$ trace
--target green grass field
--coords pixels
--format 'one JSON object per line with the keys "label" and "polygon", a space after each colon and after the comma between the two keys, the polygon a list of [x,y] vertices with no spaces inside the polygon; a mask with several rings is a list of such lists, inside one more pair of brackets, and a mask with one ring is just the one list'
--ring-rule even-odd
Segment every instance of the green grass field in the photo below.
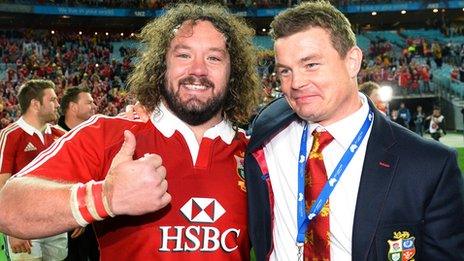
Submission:
{"label": "green grass field", "polygon": [[463,171],[464,173],[464,148],[456,148],[456,149],[458,153],[458,163],[462,173]]}

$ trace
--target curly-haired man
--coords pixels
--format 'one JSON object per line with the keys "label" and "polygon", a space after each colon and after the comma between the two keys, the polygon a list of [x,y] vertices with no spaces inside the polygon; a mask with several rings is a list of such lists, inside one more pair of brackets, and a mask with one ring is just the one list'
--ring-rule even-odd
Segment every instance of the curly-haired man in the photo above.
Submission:
{"label": "curly-haired man", "polygon": [[[247,120],[257,101],[258,81],[254,66],[255,59],[252,41],[253,32],[244,22],[221,7],[183,4],[171,9],[161,17],[148,24],[141,32],[142,50],[136,68],[129,81],[136,98],[152,114],[148,122],[98,116],[91,119],[66,135],[8,183],[0,195],[0,229],[17,236],[27,238],[52,234],[93,223],[98,237],[102,260],[184,260],[188,259],[249,260],[249,245],[246,221],[247,214],[242,161],[247,141],[243,132],[236,127]],[[52,222],[54,229],[45,229]],[[29,197],[37,198],[33,204]],[[30,215],[27,209],[35,209]]]}

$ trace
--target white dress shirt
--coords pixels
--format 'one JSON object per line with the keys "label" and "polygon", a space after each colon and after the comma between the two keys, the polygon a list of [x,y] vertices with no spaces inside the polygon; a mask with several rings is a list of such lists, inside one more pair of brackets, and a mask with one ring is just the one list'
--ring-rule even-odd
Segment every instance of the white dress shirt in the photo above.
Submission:
{"label": "white dress shirt", "polygon": [[[296,245],[297,221],[298,158],[300,147],[300,142],[305,122],[295,121],[280,132],[265,145],[264,151],[274,195],[273,251],[270,260],[296,260],[298,252]],[[340,261],[351,260],[352,231],[356,201],[366,149],[368,139],[371,131],[370,127],[359,148],[345,170],[329,198],[330,204],[330,253],[332,261]],[[318,124],[309,122],[309,135],[315,128],[324,128],[335,138],[322,152],[327,175],[331,174],[363,124],[368,114],[369,108],[367,100],[363,94],[359,94],[362,103],[362,107],[349,116],[331,125],[322,127]],[[311,134],[308,138],[307,150],[309,154],[312,143]]]}

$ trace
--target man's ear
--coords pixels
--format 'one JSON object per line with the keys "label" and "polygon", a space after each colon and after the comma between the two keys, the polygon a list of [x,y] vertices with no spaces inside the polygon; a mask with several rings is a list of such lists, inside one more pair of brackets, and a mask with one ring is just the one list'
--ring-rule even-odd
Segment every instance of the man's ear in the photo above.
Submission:
{"label": "man's ear", "polygon": [[41,105],[40,101],[39,101],[36,99],[31,99],[30,103],[29,108],[31,108],[35,110],[39,110],[39,109]]}
{"label": "man's ear", "polygon": [[74,112],[77,112],[78,108],[77,107],[77,103],[71,101],[68,106],[69,106],[68,110],[70,110]]}
{"label": "man's ear", "polygon": [[345,60],[350,77],[351,78],[355,78],[359,72],[361,67],[363,55],[361,50],[358,46],[354,46],[347,52]]}

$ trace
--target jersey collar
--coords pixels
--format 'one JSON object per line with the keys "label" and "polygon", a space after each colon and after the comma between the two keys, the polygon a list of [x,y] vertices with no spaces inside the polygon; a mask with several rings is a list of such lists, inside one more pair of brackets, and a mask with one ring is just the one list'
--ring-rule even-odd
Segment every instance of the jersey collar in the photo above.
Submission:
{"label": "jersey collar", "polygon": [[51,129],[51,125],[47,123],[45,127],[45,129],[43,133],[31,125],[26,122],[23,117],[20,117],[17,121],[18,126],[31,136],[35,133],[41,139],[42,143],[44,143],[44,139],[43,134],[50,134],[52,133]]}
{"label": "jersey collar", "polygon": [[[166,137],[171,137],[176,130],[185,136],[194,134],[193,132],[186,123],[181,120],[168,109],[162,101],[157,108],[159,109],[153,112],[150,119],[154,126]],[[235,131],[232,127],[232,125],[229,121],[224,119],[219,123],[206,131],[203,137],[207,138],[212,139],[219,137],[227,144],[231,144],[232,141],[235,135]]]}

